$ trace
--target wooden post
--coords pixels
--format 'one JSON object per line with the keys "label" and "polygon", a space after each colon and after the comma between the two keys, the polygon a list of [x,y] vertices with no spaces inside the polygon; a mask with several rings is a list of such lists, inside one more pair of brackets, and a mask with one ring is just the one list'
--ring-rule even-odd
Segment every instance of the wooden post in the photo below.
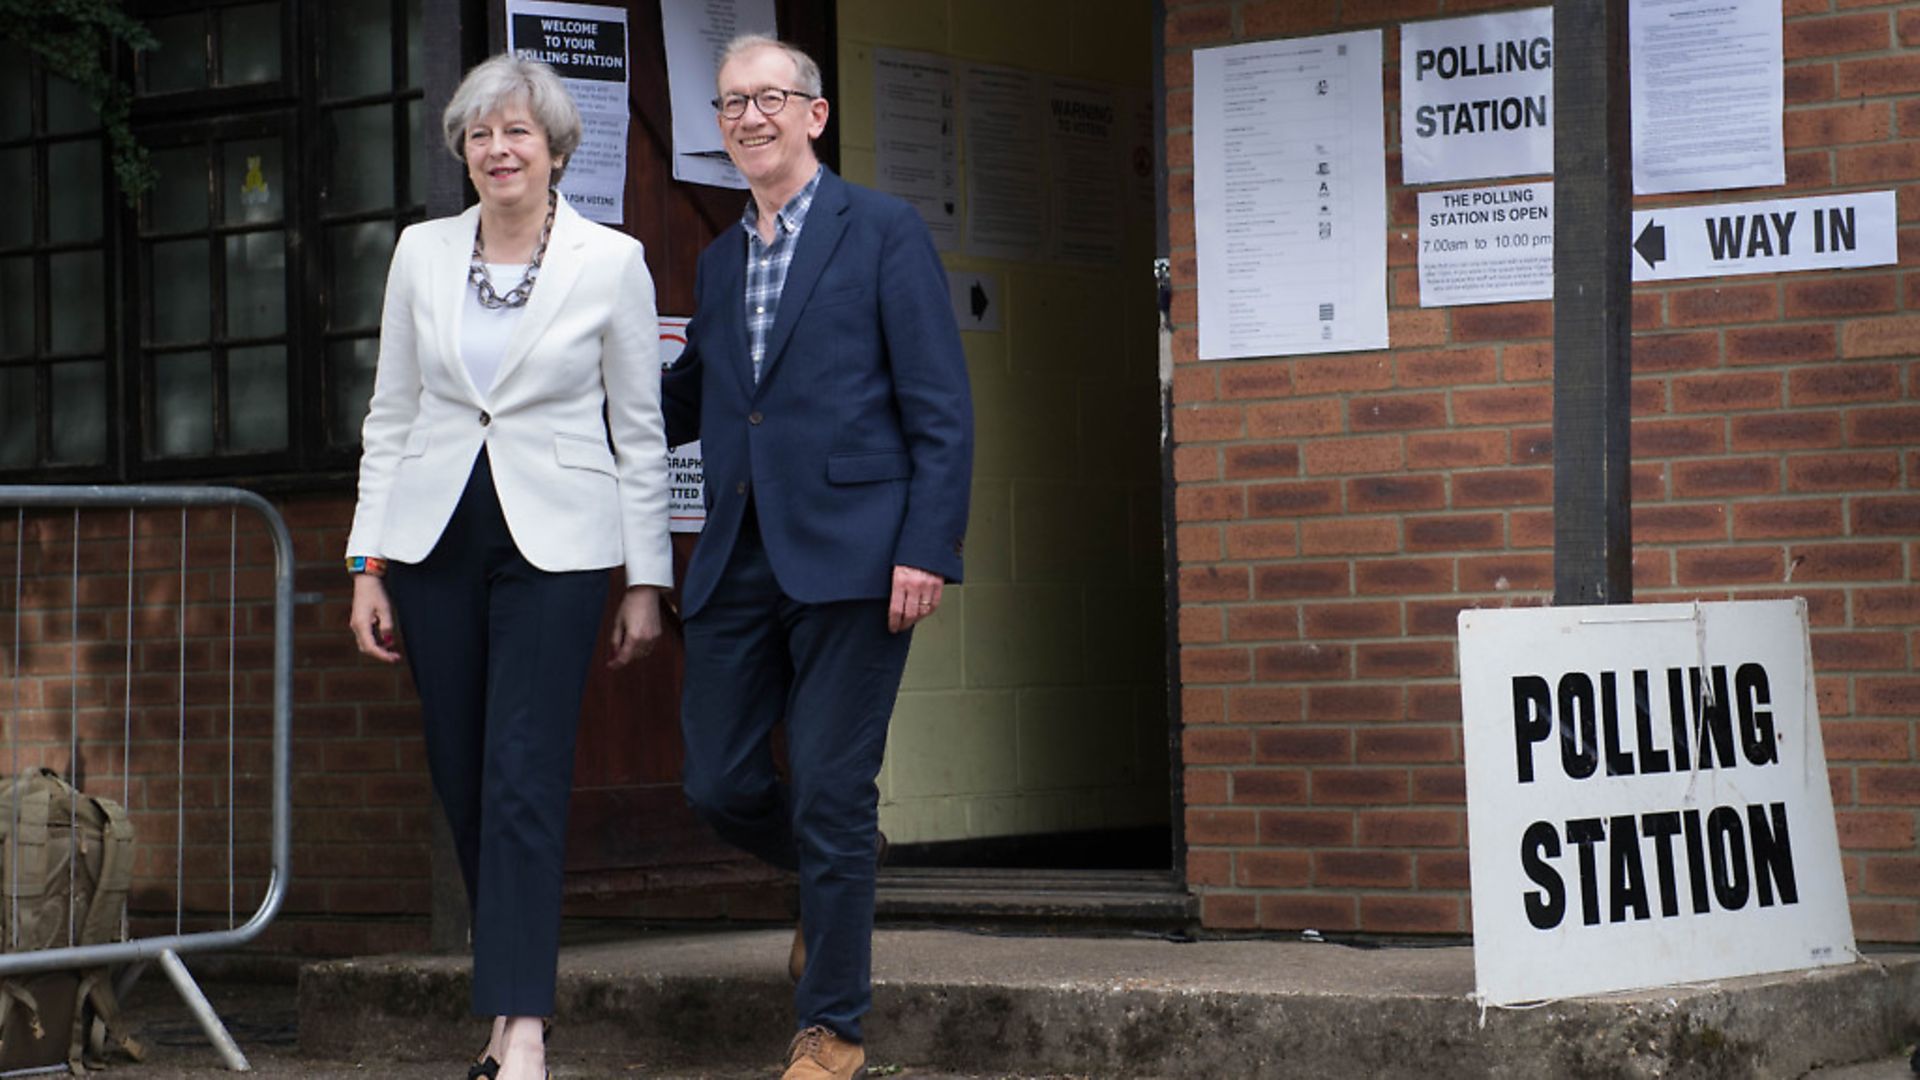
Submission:
{"label": "wooden post", "polygon": [[1631,286],[1631,153],[1626,0],[1556,0],[1554,5],[1555,335],[1553,444],[1555,479],[1555,604],[1628,603],[1632,598],[1629,466]]}

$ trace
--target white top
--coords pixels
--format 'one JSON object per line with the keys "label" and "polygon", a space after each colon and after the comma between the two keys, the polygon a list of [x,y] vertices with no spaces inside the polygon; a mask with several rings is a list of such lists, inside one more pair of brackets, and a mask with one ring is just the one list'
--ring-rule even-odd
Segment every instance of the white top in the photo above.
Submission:
{"label": "white top", "polygon": [[[461,354],[475,387],[484,398],[489,394],[513,333],[525,310],[525,306],[488,308],[479,302],[477,290],[470,285],[464,290],[466,301],[461,323]],[[502,295],[516,286],[526,272],[527,264],[503,264],[487,263],[487,267],[496,295]]]}

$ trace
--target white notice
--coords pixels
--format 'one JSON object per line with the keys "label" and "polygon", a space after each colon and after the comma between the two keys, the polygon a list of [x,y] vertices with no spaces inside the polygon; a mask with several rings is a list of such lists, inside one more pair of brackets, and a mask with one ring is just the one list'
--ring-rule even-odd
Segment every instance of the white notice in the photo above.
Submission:
{"label": "white notice", "polygon": [[1630,8],[1631,104],[1634,192],[1638,194],[1773,186],[1784,183],[1782,0],[1632,0]]}
{"label": "white notice", "polygon": [[875,159],[876,188],[910,203],[922,217],[938,250],[953,251],[958,236],[959,208],[953,62],[948,57],[878,48],[874,51]]}
{"label": "white notice", "polygon": [[1816,703],[1804,600],[1466,610],[1459,617],[1476,987],[1481,1000],[1498,1005],[1852,962],[1854,944]]}
{"label": "white notice", "polygon": [[1060,261],[1111,265],[1121,260],[1126,216],[1123,145],[1126,118],[1120,112],[1117,92],[1110,86],[1053,77],[1047,87],[1047,127],[1049,175],[1048,257]]}
{"label": "white notice", "polygon": [[1552,8],[1543,8],[1402,25],[1401,136],[1404,179],[1407,184],[1553,173],[1552,118]]}
{"label": "white notice", "polygon": [[628,130],[628,51],[627,16],[624,8],[533,0],[507,0],[508,51],[520,57],[546,62],[557,72],[580,111],[583,129],[581,143],[567,162],[559,189],[577,211],[591,220],[613,225],[623,222]]}
{"label": "white notice", "polygon": [[1381,33],[1373,30],[1195,51],[1194,166],[1199,289],[1199,355],[1206,359],[1377,349],[1388,346],[1386,299],[1386,206]]}
{"label": "white notice", "polygon": [[[731,38],[747,33],[777,34],[774,0],[662,0],[661,9],[673,129],[672,146],[673,177],[684,182],[743,189],[748,186],[728,158],[711,102],[715,96],[720,55]],[[789,100],[789,107],[805,102]]]}
{"label": "white notice", "polygon": [[[685,445],[668,448],[666,462],[669,481],[669,524],[671,532],[701,532],[705,521],[703,457],[700,442],[696,441]],[[688,317],[660,315],[658,319],[662,370],[676,363],[685,349]]]}
{"label": "white notice", "polygon": [[1633,212],[1633,281],[1646,281],[1886,265],[1898,262],[1896,197],[1892,190],[1727,204],[1650,209]]}
{"label": "white notice", "polygon": [[1539,182],[1530,184],[1419,192],[1420,233],[1418,258],[1421,307],[1437,307],[1553,298],[1553,183]]}
{"label": "white notice", "polygon": [[965,249],[970,255],[1036,261],[1042,256],[1046,234],[1046,130],[1044,124],[1045,99],[1037,76],[1012,69],[969,64],[964,73],[963,102],[967,203]]}

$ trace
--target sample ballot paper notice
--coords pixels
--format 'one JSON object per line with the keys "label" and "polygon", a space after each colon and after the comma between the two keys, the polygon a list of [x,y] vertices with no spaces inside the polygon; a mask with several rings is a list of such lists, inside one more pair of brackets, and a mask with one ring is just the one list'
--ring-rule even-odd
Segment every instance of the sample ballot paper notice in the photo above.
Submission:
{"label": "sample ballot paper notice", "polygon": [[1387,347],[1385,181],[1381,34],[1377,30],[1195,51],[1195,193],[1199,289],[1199,354],[1206,359],[1377,349]]}

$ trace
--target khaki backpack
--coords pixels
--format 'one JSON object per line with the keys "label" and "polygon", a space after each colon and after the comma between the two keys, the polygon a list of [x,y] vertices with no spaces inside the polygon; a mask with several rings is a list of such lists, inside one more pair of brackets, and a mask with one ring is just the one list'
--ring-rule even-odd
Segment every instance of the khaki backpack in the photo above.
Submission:
{"label": "khaki backpack", "polygon": [[[82,794],[50,769],[36,769],[0,782],[0,940],[0,953],[26,952],[121,940],[132,869],[134,830],[123,808],[115,802]],[[109,1049],[119,1049],[138,1060],[141,1048],[119,1032],[120,1014],[107,967],[0,978],[0,1070],[66,1064],[74,1076],[104,1064]]]}

